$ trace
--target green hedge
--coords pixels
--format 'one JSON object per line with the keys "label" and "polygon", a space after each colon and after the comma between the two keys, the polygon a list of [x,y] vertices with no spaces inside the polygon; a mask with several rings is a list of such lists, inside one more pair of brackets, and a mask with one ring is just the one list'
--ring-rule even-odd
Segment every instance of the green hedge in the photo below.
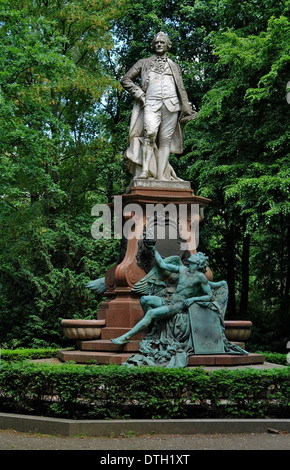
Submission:
{"label": "green hedge", "polygon": [[287,361],[287,354],[280,353],[264,352],[258,351],[256,352],[265,356],[265,361],[268,362],[276,364],[285,366],[289,366],[289,364]]}
{"label": "green hedge", "polygon": [[213,372],[206,371],[202,368],[186,369],[174,369],[141,367],[131,368],[115,365],[102,366],[67,364],[55,365],[26,362],[10,363],[2,361],[0,367],[0,411],[33,414],[51,417],[55,416],[74,419],[92,419],[165,418],[258,418],[277,417],[290,418],[290,368],[261,370],[247,368],[236,370],[221,369]]}
{"label": "green hedge", "polygon": [[[28,359],[33,360],[48,358],[57,357],[58,348],[18,348],[13,350],[7,349],[0,349],[0,355],[1,359],[8,362],[14,362],[26,360]],[[284,366],[289,365],[287,361],[287,354],[258,351],[256,352],[265,356],[265,361]]]}
{"label": "green hedge", "polygon": [[47,358],[57,357],[57,353],[58,349],[52,348],[18,348],[13,350],[7,349],[1,349],[0,356],[2,360],[9,362],[16,362],[26,360],[28,359],[33,360]]}

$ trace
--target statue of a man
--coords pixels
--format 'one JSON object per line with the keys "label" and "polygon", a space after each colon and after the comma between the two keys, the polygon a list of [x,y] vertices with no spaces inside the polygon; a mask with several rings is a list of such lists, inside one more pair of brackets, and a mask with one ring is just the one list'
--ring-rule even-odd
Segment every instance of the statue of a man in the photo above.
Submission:
{"label": "statue of a man", "polygon": [[118,338],[110,340],[115,344],[126,344],[133,336],[149,326],[153,320],[164,320],[172,318],[176,314],[187,310],[193,302],[204,302],[209,303],[213,301],[213,294],[209,283],[205,275],[207,261],[207,257],[202,253],[193,254],[188,258],[189,268],[182,264],[170,264],[165,261],[158,252],[155,247],[152,247],[157,265],[163,270],[179,274],[176,288],[173,294],[169,296],[151,295],[146,295],[140,298],[140,302],[145,313],[144,317],[128,332]]}
{"label": "statue of a man", "polygon": [[[168,162],[170,153],[182,154],[183,148],[183,127],[186,122],[197,117],[197,113],[192,109],[184,86],[180,67],[169,58],[166,53],[171,49],[171,42],[165,33],[159,32],[153,40],[151,46],[155,54],[149,58],[140,60],[121,78],[121,84],[132,96],[135,100],[131,118],[129,138],[130,146],[126,153],[131,173],[140,178],[152,177],[159,180],[171,180],[178,179],[173,169]],[[137,77],[141,77],[140,86],[134,83]]]}

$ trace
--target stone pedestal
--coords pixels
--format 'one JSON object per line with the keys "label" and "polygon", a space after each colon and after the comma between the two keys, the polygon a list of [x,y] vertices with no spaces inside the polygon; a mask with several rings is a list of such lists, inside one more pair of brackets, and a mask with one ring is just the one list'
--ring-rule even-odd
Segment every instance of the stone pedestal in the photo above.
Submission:
{"label": "stone pedestal", "polygon": [[[196,252],[195,239],[193,241],[194,227],[203,217],[203,210],[210,203],[209,199],[198,197],[194,195],[189,182],[185,181],[160,181],[134,178],[123,196],[115,196],[114,201],[118,203],[117,212],[115,202],[109,205],[112,212],[112,220],[123,213],[121,247],[119,258],[114,266],[106,273],[105,280],[107,289],[105,293],[106,299],[101,305],[96,318],[105,322],[101,330],[101,339],[94,341],[80,341],[76,344],[80,351],[69,352],[59,351],[59,357],[63,360],[73,360],[77,362],[92,361],[99,363],[122,363],[133,353],[139,350],[139,341],[146,335],[146,331],[134,337],[134,341],[125,346],[114,345],[111,340],[130,330],[143,317],[144,313],[139,302],[140,296],[131,292],[133,285],[140,280],[150,271],[154,264],[153,253],[144,246],[143,239],[146,235],[146,229],[153,230],[157,250],[165,257],[172,255],[181,255],[184,260],[192,253]],[[199,219],[192,224],[192,208]],[[164,229],[161,235],[155,231]],[[212,277],[209,269],[207,276]],[[187,234],[191,234],[190,241]],[[134,231],[137,236],[132,236]]]}
{"label": "stone pedestal", "polygon": [[[114,266],[106,273],[105,280],[106,284],[105,301],[101,304],[97,317],[99,322],[103,322],[100,339],[76,341],[77,350],[59,350],[58,357],[64,361],[74,361],[78,363],[122,364],[133,354],[138,352],[140,340],[146,335],[146,331],[142,332],[125,345],[115,345],[110,340],[127,332],[141,320],[144,314],[139,302],[140,296],[131,292],[133,285],[144,277],[152,268],[154,264],[153,253],[142,243],[148,228],[153,230],[157,249],[162,256],[180,255],[185,263],[188,256],[196,251],[194,232],[197,224],[192,223],[192,208],[197,209],[198,222],[202,220],[204,208],[208,206],[211,200],[195,196],[188,182],[180,181],[168,182],[152,180],[143,180],[135,178],[124,195],[118,197],[118,203],[121,203],[122,225],[123,232],[119,258]],[[189,366],[202,365],[223,364],[227,365],[243,363],[243,357],[246,364],[262,361],[261,357],[224,355],[190,356]],[[157,226],[164,223],[164,231],[161,237],[156,232]],[[128,234],[133,227],[137,235],[128,238]],[[110,204],[112,215],[115,216],[115,204]],[[205,275],[212,281],[211,272],[209,268]],[[173,209],[173,216],[167,211]],[[178,217],[173,217],[175,209]],[[152,212],[152,206],[158,210]],[[172,237],[175,229],[176,236]]]}
{"label": "stone pedestal", "polygon": [[[142,318],[144,314],[139,301],[140,297],[130,291],[133,285],[140,280],[150,271],[154,264],[152,252],[143,245],[143,238],[146,234],[146,229],[150,228],[156,233],[157,224],[164,227],[165,238],[163,239],[155,235],[157,249],[164,257],[179,254],[185,258],[191,253],[196,251],[194,244],[186,243],[184,232],[190,233],[191,215],[191,209],[192,205],[198,206],[200,219],[203,219],[203,209],[209,204],[210,200],[195,196],[188,182],[177,181],[172,183],[161,181],[157,184],[156,179],[153,188],[151,180],[134,179],[128,192],[122,196],[123,231],[126,231],[126,225],[138,232],[137,237],[126,238],[127,233],[123,234],[120,256],[118,262],[106,273],[107,299],[100,309],[97,319],[106,319],[106,325],[102,330],[101,340],[109,340],[119,336],[129,330]],[[177,218],[171,217],[167,209],[176,209]],[[170,229],[177,234],[176,238],[170,238]],[[111,342],[111,351],[116,350]],[[112,203],[111,207],[112,213],[115,208]],[[138,339],[144,338],[145,332]],[[186,206],[186,221],[184,210]],[[136,342],[136,352],[139,346]],[[158,209],[153,213],[152,208]],[[180,221],[180,215],[184,218]],[[181,204],[183,211],[180,210]]]}
{"label": "stone pedestal", "polygon": [[[78,363],[86,363],[95,362],[101,364],[121,364],[138,351],[139,347],[139,343],[142,335],[136,336],[130,342],[123,346],[114,345],[110,340],[112,331],[110,328],[104,328],[106,324],[105,320],[62,320],[65,337],[75,339],[76,349],[70,350],[59,350],[58,357],[64,361],[74,361]],[[198,354],[190,356],[188,364],[189,367],[205,366],[242,366],[263,364],[265,360],[264,356],[260,354],[249,353],[247,356],[230,354]],[[228,339],[242,348],[246,349],[244,341],[250,337],[252,322],[248,321],[225,321],[225,334]],[[127,331],[127,328],[114,326],[114,333],[120,335]],[[94,339],[95,337],[100,338],[102,335],[102,339]]]}

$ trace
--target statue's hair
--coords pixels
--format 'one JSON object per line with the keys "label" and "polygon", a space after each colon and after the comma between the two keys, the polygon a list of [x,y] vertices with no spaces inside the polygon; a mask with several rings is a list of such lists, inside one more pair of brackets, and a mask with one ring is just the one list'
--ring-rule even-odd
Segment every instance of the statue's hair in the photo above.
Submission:
{"label": "statue's hair", "polygon": [[166,41],[167,48],[168,52],[171,48],[172,47],[172,43],[167,34],[161,31],[159,31],[155,36],[152,41],[151,44],[151,49],[154,49],[155,43],[158,36],[162,36],[164,37]]}
{"label": "statue's hair", "polygon": [[197,262],[198,266],[198,270],[204,272],[205,274],[208,263],[208,259],[209,259],[205,254],[201,252],[197,252],[196,254],[192,254],[188,259],[188,262]]}

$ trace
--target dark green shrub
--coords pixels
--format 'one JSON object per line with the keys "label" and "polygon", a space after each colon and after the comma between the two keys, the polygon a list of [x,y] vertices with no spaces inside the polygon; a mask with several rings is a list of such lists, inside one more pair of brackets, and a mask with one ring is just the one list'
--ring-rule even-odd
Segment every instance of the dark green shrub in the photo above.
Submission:
{"label": "dark green shrub", "polygon": [[57,349],[53,348],[39,348],[35,349],[25,348],[18,348],[13,350],[7,349],[1,349],[1,359],[8,362],[14,362],[26,360],[28,359],[33,360],[47,358],[57,357]]}
{"label": "dark green shrub", "polygon": [[290,417],[289,409],[290,397],[290,368],[258,370],[247,368],[236,370],[222,369],[212,372],[206,371],[202,368],[184,369],[172,369],[141,367],[131,368],[115,365],[106,366],[66,364],[56,365],[26,362],[10,363],[2,361],[0,368],[0,410],[5,411],[77,419],[112,419],[141,418],[145,419],[196,418],[243,418]]}

